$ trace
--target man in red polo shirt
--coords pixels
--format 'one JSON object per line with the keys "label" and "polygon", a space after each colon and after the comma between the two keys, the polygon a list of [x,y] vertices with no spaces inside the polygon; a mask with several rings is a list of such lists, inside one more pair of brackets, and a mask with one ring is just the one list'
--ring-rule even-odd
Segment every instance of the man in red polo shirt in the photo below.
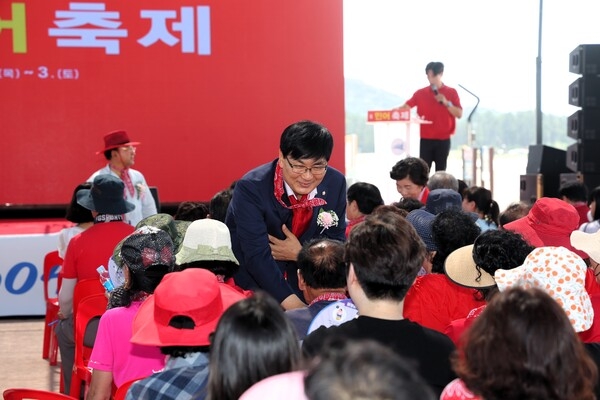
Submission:
{"label": "man in red polo shirt", "polygon": [[72,313],[74,288],[78,281],[91,278],[99,279],[97,268],[105,264],[113,252],[116,245],[124,238],[134,231],[134,227],[124,222],[123,215],[133,210],[135,206],[123,198],[124,183],[117,177],[107,174],[97,175],[94,180],[91,189],[80,190],[77,194],[77,203],[90,210],[94,218],[94,225],[72,239],[69,243],[62,269],[63,280],[59,294],[59,322],[56,328],[56,332],[60,351],[65,392],[69,394],[75,347],[73,317]]}
{"label": "man in red polo shirt", "polygon": [[442,82],[444,67],[442,62],[430,62],[426,67],[427,78],[430,85],[416,91],[410,99],[395,110],[410,109],[417,106],[417,114],[423,119],[431,122],[431,124],[420,124],[420,158],[426,161],[430,169],[434,161],[436,171],[445,171],[450,148],[450,137],[454,134],[456,125],[456,118],[461,118],[463,111],[457,91]]}

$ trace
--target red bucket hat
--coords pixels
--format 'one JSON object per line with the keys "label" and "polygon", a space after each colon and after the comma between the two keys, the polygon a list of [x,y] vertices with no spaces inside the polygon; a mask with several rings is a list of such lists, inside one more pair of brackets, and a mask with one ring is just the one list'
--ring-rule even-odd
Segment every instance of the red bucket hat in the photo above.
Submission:
{"label": "red bucket hat", "polygon": [[101,154],[108,150],[114,149],[123,146],[128,146],[130,145],[135,146],[141,144],[140,142],[132,142],[129,138],[127,132],[123,130],[114,131],[109,133],[104,136],[104,141],[105,145],[103,150],[98,151],[96,154]]}
{"label": "red bucket hat", "polygon": [[576,209],[571,205],[560,199],[546,197],[542,197],[536,201],[527,215],[503,226],[506,230],[513,231],[522,235],[524,239],[533,246],[538,247],[551,246],[558,247],[562,246],[574,252],[583,258],[588,258],[587,254],[574,248],[570,242],[570,236],[572,232],[578,229],[579,223],[579,215]]}
{"label": "red bucket hat", "polygon": [[[242,294],[226,284],[220,284],[214,274],[207,270],[196,268],[190,268],[183,271],[166,274],[156,289],[153,295],[143,302],[133,321],[133,334],[130,342],[137,344],[162,347],[169,346],[205,346],[210,344],[209,335],[215,331],[218,321],[225,310],[234,303],[245,298]],[[177,317],[184,317],[193,321],[193,325],[183,323]]]}

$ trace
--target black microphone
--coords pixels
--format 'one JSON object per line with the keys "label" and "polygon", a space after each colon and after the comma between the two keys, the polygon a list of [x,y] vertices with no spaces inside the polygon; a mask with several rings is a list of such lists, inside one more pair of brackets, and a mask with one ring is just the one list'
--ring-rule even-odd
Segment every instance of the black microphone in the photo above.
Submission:
{"label": "black microphone", "polygon": [[[435,95],[437,96],[439,94],[437,85],[433,84],[432,83],[431,88],[434,94]],[[441,104],[443,104],[443,102],[441,101],[438,102]]]}

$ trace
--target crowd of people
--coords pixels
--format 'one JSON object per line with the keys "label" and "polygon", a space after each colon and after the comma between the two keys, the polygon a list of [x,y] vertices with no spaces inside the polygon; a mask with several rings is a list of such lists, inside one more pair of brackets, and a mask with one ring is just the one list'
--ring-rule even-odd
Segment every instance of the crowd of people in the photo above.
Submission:
{"label": "crowd of people", "polygon": [[[442,169],[443,162],[432,156],[438,170],[431,175],[431,161],[409,156],[391,166],[390,175],[399,193],[398,203],[384,204],[378,187],[364,181],[346,187],[345,176],[329,165],[334,139],[326,127],[311,121],[299,121],[283,129],[277,158],[250,171],[207,203],[183,201],[173,216],[157,212],[143,175],[132,169],[136,145],[123,130],[107,134],[102,152],[109,164],[75,189],[66,217],[75,224],[60,235],[59,248],[64,258],[57,327],[65,392],[70,393],[74,353],[73,294],[79,281],[98,278],[97,266],[107,264],[114,289],[108,292],[108,307],[96,325],[89,325],[85,341],[93,348],[88,365],[93,372],[86,399],[110,399],[119,386],[130,385],[126,399],[343,399],[562,399],[593,399],[599,396],[600,321],[600,235],[596,205],[599,188],[589,193],[581,182],[562,186],[559,198],[540,197],[533,205],[517,202],[502,211],[488,188],[467,185]],[[460,104],[440,82],[439,102],[454,115]],[[435,64],[426,70],[432,80],[440,66]]]}

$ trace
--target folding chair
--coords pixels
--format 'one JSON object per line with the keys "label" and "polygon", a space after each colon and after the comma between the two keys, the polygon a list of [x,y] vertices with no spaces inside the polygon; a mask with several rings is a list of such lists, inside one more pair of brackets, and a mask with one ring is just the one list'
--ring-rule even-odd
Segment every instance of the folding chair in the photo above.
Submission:
{"label": "folding chair", "polygon": [[[46,306],[46,311],[44,332],[42,358],[49,359],[50,365],[57,365],[58,344],[54,328],[49,324],[57,320],[57,315],[59,310],[57,293],[60,288],[61,280],[61,275],[56,272],[61,267],[63,260],[59,256],[57,250],[47,253],[44,259],[43,281],[44,291],[44,295]],[[49,281],[55,275],[57,276],[56,293],[50,295],[49,290]]]}
{"label": "folding chair", "polygon": [[80,398],[81,388],[82,384],[85,385],[84,392],[84,398],[86,397],[92,375],[91,371],[87,366],[89,359],[91,355],[92,347],[87,347],[84,342],[85,333],[89,323],[95,318],[100,318],[105,311],[108,303],[106,296],[102,293],[89,295],[80,300],[78,304],[74,320],[75,330],[75,355],[71,381],[70,395],[76,398]]}
{"label": "folding chair", "polygon": [[74,398],[64,394],[42,390],[23,388],[10,388],[12,389],[7,389],[3,392],[3,396],[4,400],[23,400],[27,399],[38,400],[73,400]]}
{"label": "folding chair", "polygon": [[113,400],[124,400],[129,389],[132,384],[144,378],[137,378],[139,379],[134,379],[124,383],[118,388],[117,389],[113,397]]}

